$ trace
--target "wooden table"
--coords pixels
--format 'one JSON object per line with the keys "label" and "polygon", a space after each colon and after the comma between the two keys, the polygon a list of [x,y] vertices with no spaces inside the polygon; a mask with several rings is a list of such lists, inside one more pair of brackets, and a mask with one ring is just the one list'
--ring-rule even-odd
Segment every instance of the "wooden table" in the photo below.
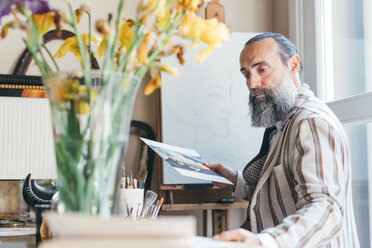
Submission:
{"label": "wooden table", "polygon": [[235,202],[229,204],[223,203],[192,203],[188,204],[184,203],[177,204],[162,204],[162,211],[180,211],[203,210],[203,236],[207,236],[208,210],[211,210],[212,216],[212,234],[214,235],[219,233],[228,229],[228,215],[229,209],[247,209],[249,202],[238,197],[233,197],[235,200]]}

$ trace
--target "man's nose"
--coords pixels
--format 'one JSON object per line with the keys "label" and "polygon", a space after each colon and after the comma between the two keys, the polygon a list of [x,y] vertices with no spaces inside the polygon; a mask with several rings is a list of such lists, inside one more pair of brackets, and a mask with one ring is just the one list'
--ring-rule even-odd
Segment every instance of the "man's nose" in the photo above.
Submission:
{"label": "man's nose", "polygon": [[251,74],[249,78],[248,80],[247,78],[247,86],[249,89],[250,90],[261,86],[261,78],[259,76]]}

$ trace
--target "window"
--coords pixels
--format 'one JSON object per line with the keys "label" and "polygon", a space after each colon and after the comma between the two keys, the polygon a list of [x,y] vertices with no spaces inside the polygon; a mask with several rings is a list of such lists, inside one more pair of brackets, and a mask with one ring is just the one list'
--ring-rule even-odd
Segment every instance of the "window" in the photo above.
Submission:
{"label": "window", "polygon": [[361,247],[372,247],[370,236],[372,236],[372,0],[289,0],[290,24],[290,38],[297,44],[305,69],[301,79],[308,83],[315,92],[317,96],[325,101],[335,113],[344,125],[349,138],[351,149],[353,199],[355,216]]}
{"label": "window", "polygon": [[354,212],[358,233],[360,243],[360,247],[370,247],[370,235],[371,227],[369,223],[371,223],[372,214],[371,210],[372,204],[370,203],[372,198],[371,194],[372,170],[372,154],[368,154],[368,150],[372,150],[372,124],[363,124],[344,128],[349,138],[352,169],[352,188],[353,194]]}

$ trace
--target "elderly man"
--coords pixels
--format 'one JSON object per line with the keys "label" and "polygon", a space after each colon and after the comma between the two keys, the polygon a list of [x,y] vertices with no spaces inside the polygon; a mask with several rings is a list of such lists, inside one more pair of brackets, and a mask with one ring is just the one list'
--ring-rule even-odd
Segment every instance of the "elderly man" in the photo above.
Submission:
{"label": "elderly man", "polygon": [[253,126],[266,128],[260,152],[245,168],[242,175],[221,164],[205,164],[210,168],[218,172],[234,183],[235,193],[250,200],[250,205],[247,212],[247,218],[240,229],[224,232],[214,237],[218,240],[240,241],[272,248],[309,247],[319,247],[332,248],[336,247],[353,248],[359,247],[352,206],[350,162],[348,142],[339,120],[324,103],[317,99],[307,85],[301,82],[299,77],[300,59],[294,44],[280,34],[265,33],[256,36],[247,42],[240,56],[241,72],[246,79],[246,84],[250,91],[249,104]]}

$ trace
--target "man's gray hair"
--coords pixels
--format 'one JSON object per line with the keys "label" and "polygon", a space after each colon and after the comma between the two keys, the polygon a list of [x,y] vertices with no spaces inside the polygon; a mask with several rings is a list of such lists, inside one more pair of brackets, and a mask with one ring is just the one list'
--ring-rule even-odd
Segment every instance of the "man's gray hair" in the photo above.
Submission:
{"label": "man's gray hair", "polygon": [[[267,38],[272,38],[278,43],[280,50],[280,54],[283,64],[287,66],[287,61],[288,63],[289,58],[295,54],[299,55],[295,45],[291,41],[281,34],[277,33],[266,32],[266,33],[259,34],[247,41],[245,45],[249,45],[257,41]],[[301,72],[303,68],[302,63],[301,61],[300,64],[300,68],[299,72]]]}

